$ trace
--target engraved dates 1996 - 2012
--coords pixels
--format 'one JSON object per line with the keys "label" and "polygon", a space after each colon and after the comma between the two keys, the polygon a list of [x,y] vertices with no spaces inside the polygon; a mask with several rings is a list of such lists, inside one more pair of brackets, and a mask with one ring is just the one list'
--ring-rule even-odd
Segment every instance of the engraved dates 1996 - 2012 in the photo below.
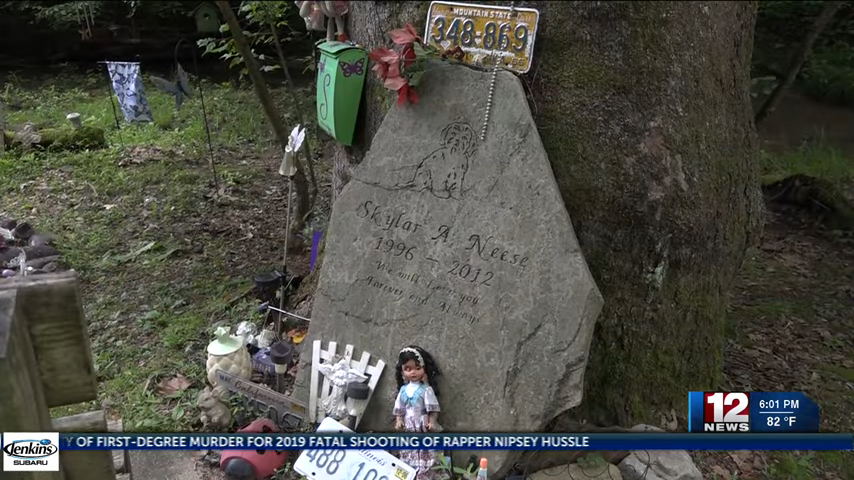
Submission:
{"label": "engraved dates 1996 - 2012", "polygon": [[[359,205],[356,212],[357,217],[364,219],[385,233],[371,239],[373,250],[407,261],[422,260],[444,265],[443,269],[447,274],[476,285],[491,286],[494,273],[488,269],[489,265],[505,264],[525,270],[528,265],[529,257],[502,244],[492,236],[483,236],[479,234],[470,235],[464,245],[464,251],[477,254],[478,259],[486,263],[482,265],[471,264],[464,261],[450,260],[448,264],[441,260],[425,255],[418,255],[418,249],[409,237],[419,231],[429,230],[428,226],[406,217],[407,213],[385,208],[369,199]],[[453,246],[454,242],[450,239],[451,227],[443,223],[435,231],[435,235],[427,233],[427,240],[439,245]],[[404,233],[404,239],[395,238],[394,230]]]}

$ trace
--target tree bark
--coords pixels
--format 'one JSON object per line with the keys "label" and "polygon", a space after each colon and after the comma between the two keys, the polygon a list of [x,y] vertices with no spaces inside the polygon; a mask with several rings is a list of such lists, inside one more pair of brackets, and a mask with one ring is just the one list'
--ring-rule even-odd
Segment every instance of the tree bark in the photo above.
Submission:
{"label": "tree bark", "polygon": [[[721,377],[726,297],[748,247],[759,239],[762,206],[758,183],[756,141],[749,95],[749,72],[756,2],[537,2],[516,2],[514,6],[538,8],[540,16],[533,69],[522,78],[529,91],[529,103],[580,244],[605,299],[591,349],[582,406],[558,416],[552,427],[558,431],[574,418],[604,425],[658,422],[661,412],[686,412],[686,391],[716,388]],[[348,24],[351,38],[368,49],[390,44],[386,32],[410,22],[422,33],[429,2],[351,2]],[[372,78],[368,80],[356,148],[337,151],[334,184],[338,189],[347,180],[350,166],[360,161],[387,110],[392,107],[391,94]]]}
{"label": "tree bark", "polygon": [[[215,2],[221,11],[238,50],[246,66],[254,88],[267,118],[274,131],[283,153],[288,143],[289,133],[283,123],[261,72],[260,67],[251,51],[238,20],[231,8],[229,2],[219,0]],[[298,156],[294,155],[294,161],[297,170],[293,177],[294,186],[296,191],[297,205],[295,221],[291,223],[291,230],[288,234],[301,230],[305,220],[310,211],[310,195],[304,170]]]}
{"label": "tree bark", "polygon": [[831,21],[836,12],[847,2],[841,1],[826,2],[821,13],[817,16],[800,47],[792,58],[783,79],[774,89],[760,107],[755,116],[755,121],[757,125],[767,117],[777,105],[782,97],[783,93],[788,90],[795,81],[803,65],[808,59],[812,52],[813,46],[820,35]]}

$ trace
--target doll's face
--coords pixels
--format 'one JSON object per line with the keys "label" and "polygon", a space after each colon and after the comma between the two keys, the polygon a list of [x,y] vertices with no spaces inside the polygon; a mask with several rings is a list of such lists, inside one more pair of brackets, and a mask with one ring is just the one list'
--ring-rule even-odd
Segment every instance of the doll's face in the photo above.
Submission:
{"label": "doll's face", "polygon": [[402,366],[403,377],[410,382],[414,382],[423,381],[425,374],[423,367],[418,364],[415,360],[410,360]]}

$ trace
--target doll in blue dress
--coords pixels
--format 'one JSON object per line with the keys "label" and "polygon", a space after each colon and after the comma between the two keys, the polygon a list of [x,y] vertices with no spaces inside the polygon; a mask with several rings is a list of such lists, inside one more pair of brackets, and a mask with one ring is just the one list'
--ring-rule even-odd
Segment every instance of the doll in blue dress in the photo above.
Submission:
{"label": "doll in blue dress", "polygon": [[[440,373],[433,358],[419,346],[408,346],[400,351],[395,371],[395,376],[399,390],[394,407],[395,429],[411,433],[436,432],[440,430],[437,420],[440,409],[436,379]],[[439,451],[421,450],[402,450],[399,458],[417,470],[416,480],[437,480],[442,478],[440,471],[432,469],[438,464]]]}

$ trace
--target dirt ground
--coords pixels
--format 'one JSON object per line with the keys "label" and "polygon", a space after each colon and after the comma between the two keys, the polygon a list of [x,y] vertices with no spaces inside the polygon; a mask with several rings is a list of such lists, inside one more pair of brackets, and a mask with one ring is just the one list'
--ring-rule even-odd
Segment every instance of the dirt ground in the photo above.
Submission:
{"label": "dirt ground", "polygon": [[[802,391],[821,406],[821,427],[824,432],[854,432],[854,286],[854,242],[815,227],[809,218],[797,212],[769,204],[768,219],[762,245],[746,263],[733,293],[729,321],[729,336],[725,356],[725,391]],[[738,479],[763,478],[800,480],[815,479],[854,479],[854,455],[838,452],[696,452],[695,457],[707,478]]]}
{"label": "dirt ground", "polygon": [[[728,340],[724,357],[725,391],[802,391],[821,406],[821,428],[823,432],[854,432],[854,235],[850,232],[831,231],[818,224],[816,218],[798,208],[768,203],[765,229],[760,247],[746,260],[732,293],[728,321]],[[854,479],[854,452],[694,452],[705,478],[802,480],[819,479]],[[774,152],[792,151],[804,144],[820,141],[839,149],[849,158],[854,154],[854,110],[817,103],[790,93],[759,130],[762,149]],[[854,183],[841,186],[854,199]]]}

